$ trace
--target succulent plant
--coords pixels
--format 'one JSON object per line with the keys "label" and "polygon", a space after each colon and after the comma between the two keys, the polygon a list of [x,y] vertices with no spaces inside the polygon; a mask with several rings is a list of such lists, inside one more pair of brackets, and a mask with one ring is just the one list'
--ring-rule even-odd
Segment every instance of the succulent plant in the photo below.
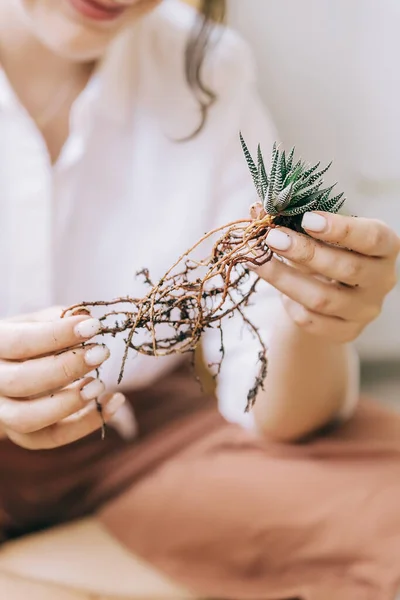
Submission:
{"label": "succulent plant", "polygon": [[275,142],[273,147],[269,175],[267,172],[260,144],[257,151],[257,164],[253,159],[243,138],[240,133],[240,139],[245,158],[254,182],[258,195],[266,213],[270,215],[276,224],[280,224],[299,229],[302,217],[305,212],[318,210],[334,213],[338,212],[346,200],[341,193],[331,198],[331,193],[336,184],[323,188],[324,181],[323,176],[328,170],[332,163],[319,170],[320,162],[312,166],[300,159],[295,162],[295,147],[287,155],[284,150],[280,150]]}

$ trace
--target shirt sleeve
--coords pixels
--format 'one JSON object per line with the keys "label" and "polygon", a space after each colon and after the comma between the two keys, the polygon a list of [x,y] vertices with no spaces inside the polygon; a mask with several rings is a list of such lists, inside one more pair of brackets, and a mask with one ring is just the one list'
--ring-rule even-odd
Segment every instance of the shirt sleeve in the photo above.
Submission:
{"label": "shirt sleeve", "polygon": [[[219,178],[216,188],[214,227],[248,215],[250,205],[258,198],[239,143],[240,130],[253,156],[260,143],[266,163],[269,164],[273,143],[279,140],[275,127],[257,92],[256,73],[251,52],[241,52],[235,68],[225,73],[225,78],[230,76],[232,83],[230,92],[220,98],[221,107],[220,112],[224,114],[226,143],[222,155]],[[254,423],[252,413],[245,413],[248,392],[253,387],[259,368],[260,343],[237,312],[232,318],[225,318],[222,322],[222,335],[224,355],[220,372],[216,380],[220,413],[229,421],[238,423],[245,427],[252,428]],[[243,310],[246,316],[256,327],[267,348],[280,305],[279,293],[270,285],[261,280],[250,304]],[[352,349],[349,353],[349,383],[347,396],[339,418],[348,418],[355,409],[359,393],[358,365],[356,356]],[[206,364],[214,364],[220,362],[221,332],[217,329],[210,329],[203,336],[203,351]]]}

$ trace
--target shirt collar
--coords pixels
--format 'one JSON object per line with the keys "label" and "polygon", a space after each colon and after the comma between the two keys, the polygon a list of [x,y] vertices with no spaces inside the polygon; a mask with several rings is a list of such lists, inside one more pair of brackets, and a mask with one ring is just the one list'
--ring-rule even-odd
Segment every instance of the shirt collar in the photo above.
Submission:
{"label": "shirt collar", "polygon": [[139,24],[123,32],[113,41],[104,58],[99,64],[87,87],[86,94],[87,101],[95,101],[97,109],[110,120],[120,124],[126,123],[131,116],[132,112],[138,75]]}
{"label": "shirt collar", "polygon": [[[181,62],[188,28],[193,22],[195,11],[175,0],[164,0],[152,14],[122,32],[113,40],[104,57],[100,62],[85,89],[77,99],[72,109],[72,121],[77,130],[88,127],[94,113],[98,114],[123,127],[132,117],[138,89],[139,71],[145,77],[147,89],[151,88],[149,101],[154,112],[167,126],[167,132],[173,137],[181,137],[177,127],[182,129],[182,136],[196,127],[199,116],[197,104],[193,102],[193,97],[184,80]],[[0,108],[8,109],[20,105],[5,74],[0,65]],[[155,53],[154,59],[143,58],[142,53],[152,54],[154,48],[158,46],[160,37],[165,38],[162,50]],[[164,54],[177,44],[183,47],[171,59],[165,60]],[[167,26],[172,24],[170,33]]]}
{"label": "shirt collar", "polygon": [[6,110],[16,106],[18,106],[18,101],[4,70],[0,64],[0,109],[4,109]]}
{"label": "shirt collar", "polygon": [[[137,51],[138,27],[131,27],[123,32],[113,41],[104,58],[99,64],[83,92],[77,99],[73,109],[76,115],[85,114],[94,108],[113,121],[122,124],[126,122],[132,112],[137,71]],[[4,70],[0,64],[0,109],[6,110],[18,106],[19,102]]]}
{"label": "shirt collar", "polygon": [[[99,64],[86,90],[87,101],[93,101],[104,116],[113,121],[123,125],[131,118],[138,89],[139,74],[148,81],[154,78],[153,98],[159,113],[167,113],[167,122],[175,117],[182,120],[182,110],[176,110],[177,95],[180,95],[180,106],[188,106],[192,124],[193,120],[193,97],[183,77],[183,65],[181,61],[184,54],[188,31],[193,25],[197,13],[191,6],[184,4],[179,0],[163,0],[158,7],[134,25],[129,27],[113,40],[104,58]],[[160,44],[160,38],[164,38],[167,45],[163,51],[169,53],[170,47],[178,45],[181,49],[177,54],[178,63],[174,64],[171,72],[171,60],[167,60],[164,64],[160,64],[159,55],[154,49]],[[143,52],[156,55],[155,62],[150,62],[142,56]],[[198,118],[198,106],[195,102],[195,119]]]}

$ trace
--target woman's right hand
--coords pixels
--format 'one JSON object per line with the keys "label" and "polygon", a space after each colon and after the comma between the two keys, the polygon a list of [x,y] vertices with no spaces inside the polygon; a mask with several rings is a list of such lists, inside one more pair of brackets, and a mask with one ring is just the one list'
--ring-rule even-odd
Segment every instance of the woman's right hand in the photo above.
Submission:
{"label": "woman's right hand", "polygon": [[[86,314],[60,318],[61,308],[53,308],[33,315],[0,321],[0,428],[10,440],[22,447],[29,449],[50,449],[71,443],[91,433],[102,425],[95,400],[104,393],[104,385],[100,380],[87,375],[109,358],[109,352],[105,345],[89,344],[79,346],[100,332],[100,322]],[[109,421],[126,399],[120,393],[112,395],[106,395],[101,398],[102,411],[105,421]]]}

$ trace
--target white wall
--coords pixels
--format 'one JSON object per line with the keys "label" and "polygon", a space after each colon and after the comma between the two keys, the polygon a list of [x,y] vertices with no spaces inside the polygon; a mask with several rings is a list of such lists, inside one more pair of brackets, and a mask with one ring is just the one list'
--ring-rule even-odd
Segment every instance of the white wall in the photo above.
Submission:
{"label": "white wall", "polygon": [[[230,23],[246,37],[253,47],[259,67],[261,93],[271,112],[285,146],[295,144],[305,160],[334,160],[332,173],[349,200],[348,206],[353,214],[380,218],[387,221],[400,233],[400,0],[230,0]],[[384,315],[366,331],[359,343],[362,356],[370,358],[400,358],[400,285],[387,300]]]}

